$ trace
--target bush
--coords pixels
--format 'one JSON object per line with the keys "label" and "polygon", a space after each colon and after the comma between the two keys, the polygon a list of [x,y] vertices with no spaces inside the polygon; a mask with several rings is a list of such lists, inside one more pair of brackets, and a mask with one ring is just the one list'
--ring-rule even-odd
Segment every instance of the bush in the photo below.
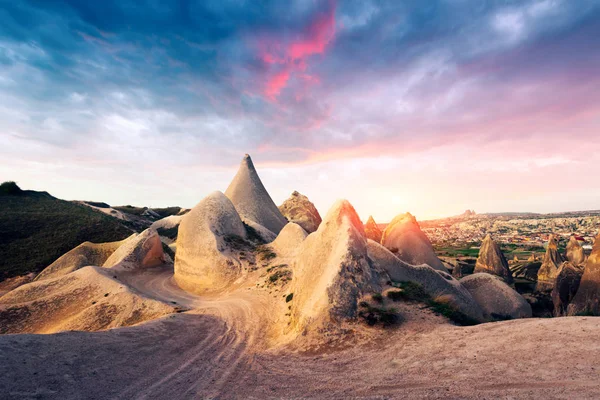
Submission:
{"label": "bush", "polygon": [[7,181],[0,184],[0,195],[5,195],[10,196],[19,195],[23,193],[23,192],[19,187],[14,181]]}
{"label": "bush", "polygon": [[171,228],[159,228],[157,229],[157,233],[161,236],[174,240],[177,238],[178,234],[179,225],[176,226]]}
{"label": "bush", "polygon": [[367,302],[360,302],[361,309],[358,314],[360,318],[364,319],[369,326],[373,326],[379,323],[386,327],[400,323],[402,321],[402,317],[400,316],[395,308],[374,307],[370,306]]}
{"label": "bush", "polygon": [[378,303],[383,303],[383,297],[381,293],[376,293],[371,296],[373,300],[374,301]]}
{"label": "bush", "polygon": [[285,299],[286,303],[287,303],[293,300],[293,293],[291,293],[287,295]]}

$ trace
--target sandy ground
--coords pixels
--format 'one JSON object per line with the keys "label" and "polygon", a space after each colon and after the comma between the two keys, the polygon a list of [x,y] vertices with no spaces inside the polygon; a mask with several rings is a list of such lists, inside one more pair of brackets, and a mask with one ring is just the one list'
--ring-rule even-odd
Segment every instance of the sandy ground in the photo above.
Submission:
{"label": "sandy ground", "polygon": [[375,341],[365,344],[350,343],[345,349],[322,349],[318,352],[304,353],[296,351],[289,345],[270,347],[271,333],[267,329],[269,297],[244,289],[216,298],[200,298],[182,291],[174,285],[171,270],[155,269],[131,280],[137,289],[154,298],[177,303],[195,311],[172,315],[141,325],[102,332],[66,332],[49,335],[6,335],[0,337],[0,398],[82,399],[256,398],[497,398],[600,398],[600,318],[580,317],[523,320],[484,324],[473,327],[456,327],[423,310],[406,309],[408,320],[397,329],[380,330]]}

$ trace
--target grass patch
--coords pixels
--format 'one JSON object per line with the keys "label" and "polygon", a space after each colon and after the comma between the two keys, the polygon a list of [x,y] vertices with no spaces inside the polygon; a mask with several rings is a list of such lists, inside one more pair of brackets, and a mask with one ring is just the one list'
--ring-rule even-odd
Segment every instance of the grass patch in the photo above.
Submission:
{"label": "grass patch", "polygon": [[397,289],[390,290],[386,293],[386,297],[393,301],[412,301],[426,304],[429,308],[437,314],[443,316],[460,325],[466,326],[479,324],[479,322],[456,309],[455,307],[447,302],[440,299],[434,299],[425,291],[421,285],[413,282],[393,282],[393,284]]}
{"label": "grass patch", "polygon": [[158,228],[157,231],[159,235],[174,240],[177,238],[178,234],[179,225],[178,225],[171,228]]}
{"label": "grass patch", "polygon": [[256,247],[256,252],[258,257],[263,261],[269,261],[277,257],[277,254],[272,250],[270,246],[263,245]]}
{"label": "grass patch", "polygon": [[118,206],[112,207],[115,209],[119,211],[133,215],[140,216],[147,210],[147,207],[137,207],[129,205],[125,205],[127,206]]}
{"label": "grass patch", "polygon": [[174,206],[176,207],[156,208],[151,209],[156,213],[162,218],[163,218],[174,215],[178,215],[182,208],[180,207]]}
{"label": "grass patch", "polygon": [[244,227],[246,231],[247,237],[249,241],[259,244],[263,244],[265,243],[263,239],[254,228],[244,222],[243,223]]}
{"label": "grass patch", "polygon": [[87,206],[57,199],[44,192],[23,191],[18,195],[0,195],[0,265],[0,280],[7,278],[32,272],[38,272],[50,264],[63,254],[86,241],[101,243],[121,240],[131,235],[133,231],[126,227],[118,220],[93,209]]}
{"label": "grass patch", "polygon": [[386,327],[398,324],[402,321],[402,317],[398,313],[398,312],[395,308],[375,307],[371,306],[369,303],[362,301],[364,302],[359,303],[360,309],[357,315],[361,318],[370,326],[381,324]]}
{"label": "grass patch", "polygon": [[381,304],[383,303],[383,297],[381,293],[376,293],[371,296],[371,297],[373,300],[374,301]]}
{"label": "grass patch", "polygon": [[85,203],[91,206],[99,208],[103,208],[105,209],[110,208],[110,205],[106,203],[102,202],[89,201],[85,201]]}
{"label": "grass patch", "polygon": [[272,266],[268,268],[267,268],[266,272],[268,273],[275,269],[281,268],[285,268],[288,267],[288,264],[279,264],[277,265]]}
{"label": "grass patch", "polygon": [[275,272],[269,276],[268,281],[271,284],[278,283],[276,282],[280,281],[283,283],[285,283],[291,280],[291,275],[292,275],[291,271],[287,269],[282,269],[284,270],[279,270]]}
{"label": "grass patch", "polygon": [[170,256],[170,257],[174,262],[175,258],[175,253],[169,246],[164,243],[161,242],[163,250],[164,253]]}

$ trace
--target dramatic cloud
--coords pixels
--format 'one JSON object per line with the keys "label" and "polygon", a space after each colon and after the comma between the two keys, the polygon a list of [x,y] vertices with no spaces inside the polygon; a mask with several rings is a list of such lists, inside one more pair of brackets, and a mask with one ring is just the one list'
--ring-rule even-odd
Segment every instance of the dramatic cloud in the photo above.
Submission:
{"label": "dramatic cloud", "polygon": [[[348,197],[362,214],[378,213],[381,220],[408,209],[423,217],[459,212],[462,208],[550,210],[565,208],[597,208],[600,196],[580,172],[595,169],[600,157],[600,51],[596,43],[600,33],[600,0],[452,1],[297,0],[288,2],[272,1],[183,0],[170,2],[113,0],[98,2],[82,0],[51,1],[25,0],[0,4],[0,174],[23,184],[72,198],[88,197],[113,202],[165,205],[175,203],[190,206],[211,190],[224,188],[242,154],[251,152],[278,202],[295,189],[304,190],[324,209],[337,197]],[[513,195],[497,196],[497,186],[505,188]]]}

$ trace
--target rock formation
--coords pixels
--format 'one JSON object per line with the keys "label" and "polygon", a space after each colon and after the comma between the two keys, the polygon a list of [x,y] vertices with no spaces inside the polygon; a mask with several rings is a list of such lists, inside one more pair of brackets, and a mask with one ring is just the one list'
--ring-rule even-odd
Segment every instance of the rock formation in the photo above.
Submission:
{"label": "rock formation", "polygon": [[537,260],[537,258],[535,252],[532,252],[530,256],[527,260],[529,262],[536,262]]}
{"label": "rock formation", "polygon": [[277,235],[287,222],[271,198],[261,181],[254,166],[250,156],[246,154],[243,159],[236,175],[225,192],[225,196],[229,198],[233,204],[239,215],[245,221],[253,221]]}
{"label": "rock formation", "polygon": [[585,261],[585,257],[583,249],[579,242],[575,236],[571,236],[567,245],[566,250],[566,257],[568,261],[575,265],[583,265]]}
{"label": "rock formation", "polygon": [[541,266],[538,272],[536,290],[540,292],[548,292],[552,290],[558,271],[564,260],[558,250],[558,244],[557,239],[554,235],[550,235],[547,249]]}
{"label": "rock formation", "polygon": [[133,325],[177,311],[170,305],[144,297],[113,277],[114,272],[100,267],[87,266],[68,274],[23,285],[0,298],[0,333],[53,333],[65,330],[76,330],[93,331]]}
{"label": "rock formation", "polygon": [[447,270],[435,254],[431,243],[425,234],[421,231],[420,227],[415,218],[409,213],[396,216],[388,225],[382,235],[381,244],[387,248],[401,260],[409,264],[414,265],[426,264],[437,270],[447,272]]}
{"label": "rock formation", "polygon": [[296,332],[327,330],[339,322],[357,317],[358,299],[366,293],[381,290],[378,284],[378,279],[368,262],[366,240],[363,225],[351,204],[345,200],[339,200],[330,210],[317,231],[304,240],[292,265],[293,277],[290,292],[294,294],[291,309],[291,328]]}
{"label": "rock formation", "polygon": [[287,257],[294,256],[307,236],[306,231],[298,224],[290,222],[282,229],[277,237],[270,245],[278,256]]}
{"label": "rock formation", "polygon": [[508,263],[499,246],[493,240],[488,233],[483,241],[480,248],[479,254],[474,271],[474,273],[486,273],[498,276],[511,285],[513,281],[512,271],[509,268]]}
{"label": "rock formation", "polygon": [[290,197],[281,205],[278,207],[281,213],[289,222],[293,222],[299,225],[309,234],[317,230],[322,220],[318,211],[312,202],[305,196],[296,191],[294,191]]}
{"label": "rock formation", "polygon": [[164,253],[162,243],[156,230],[150,228],[137,235],[126,239],[108,259],[104,262],[103,267],[108,268],[124,270],[129,270],[152,267],[164,264],[167,260]]}
{"label": "rock formation", "polygon": [[225,242],[228,237],[246,238],[246,230],[232,202],[222,192],[214,192],[205,198],[183,217],[179,229],[177,241],[177,250],[175,258],[175,279],[178,285],[184,289],[193,292],[199,292],[223,289],[235,281],[240,275],[242,271],[242,265]]}
{"label": "rock formation", "polygon": [[518,293],[508,285],[500,277],[486,273],[475,273],[460,280],[460,282],[469,292],[482,309],[487,317],[494,319],[504,319],[527,318],[532,316],[532,309],[528,302]]}
{"label": "rock formation", "polygon": [[579,287],[576,294],[568,308],[568,315],[587,314],[600,315],[600,241],[597,236],[592,251],[585,264],[584,270]]}
{"label": "rock formation", "polygon": [[571,262],[564,262],[560,268],[557,274],[554,286],[551,295],[554,306],[554,316],[562,316],[567,313],[568,307],[578,290],[584,269],[582,265],[576,265]]}
{"label": "rock formation", "polygon": [[54,278],[65,275],[89,265],[102,266],[111,255],[126,241],[137,235],[134,234],[128,239],[121,241],[97,244],[89,242],[85,242],[76,247],[63,255],[43,270],[34,280],[37,281]]}
{"label": "rock formation", "polygon": [[465,276],[473,273],[475,265],[458,260],[457,260],[452,270],[452,276],[456,279],[460,279]]}
{"label": "rock formation", "polygon": [[484,321],[482,310],[469,293],[459,282],[447,273],[442,271],[436,270],[427,265],[420,265],[416,266],[410,265],[401,260],[387,249],[374,241],[368,240],[367,246],[369,259],[374,267],[386,274],[394,282],[412,282],[421,285],[426,293],[434,299],[439,298],[443,298],[459,311],[473,319],[479,321]]}
{"label": "rock formation", "polygon": [[374,241],[378,243],[381,243],[381,241],[383,233],[371,215],[369,218],[366,224],[365,229],[366,237],[369,239]]}

